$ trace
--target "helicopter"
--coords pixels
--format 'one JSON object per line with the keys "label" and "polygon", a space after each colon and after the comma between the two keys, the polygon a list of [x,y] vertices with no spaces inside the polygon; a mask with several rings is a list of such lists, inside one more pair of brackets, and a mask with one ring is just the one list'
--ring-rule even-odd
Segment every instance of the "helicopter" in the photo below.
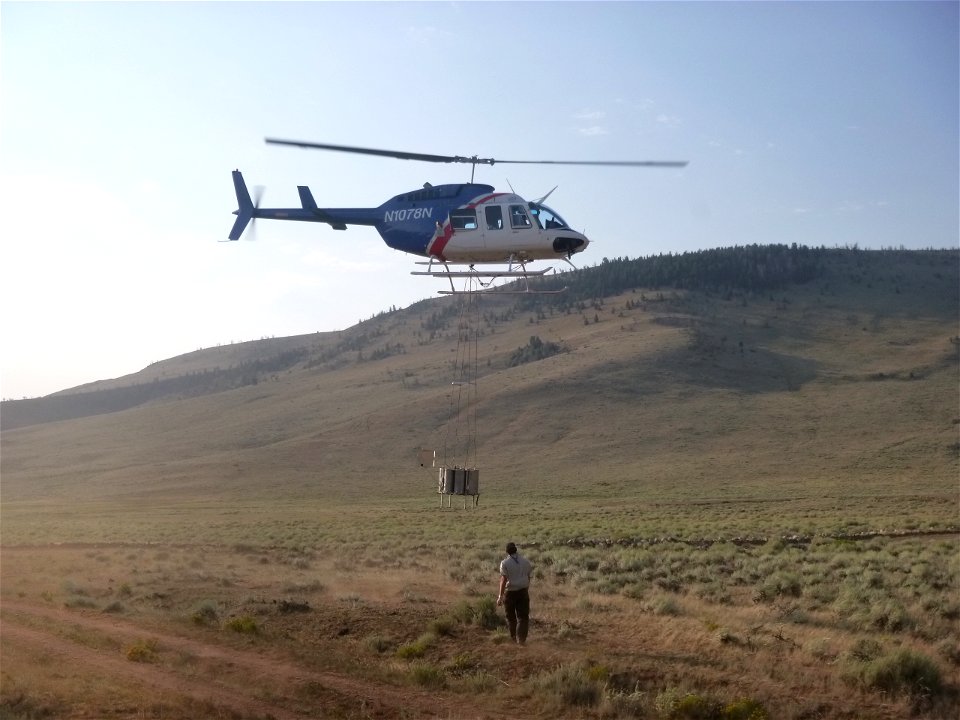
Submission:
{"label": "helicopter", "polygon": [[[230,241],[239,240],[247,226],[255,218],[324,223],[336,230],[346,230],[349,225],[373,226],[390,248],[424,258],[419,264],[428,266],[426,270],[411,273],[450,279],[451,293],[455,293],[453,278],[477,278],[484,288],[501,278],[529,278],[547,273],[551,268],[529,270],[526,264],[538,260],[561,260],[573,265],[570,258],[586,249],[590,242],[583,233],[575,230],[554,210],[543,203],[556,188],[539,199],[528,202],[514,192],[497,192],[493,186],[473,182],[476,165],[528,164],[626,166],[683,168],[688,164],[684,161],[557,161],[497,160],[489,158],[438,155],[268,138],[265,143],[430,162],[472,164],[470,183],[435,185],[426,182],[421,188],[399,194],[375,208],[319,208],[308,186],[298,186],[300,208],[263,208],[251,197],[241,172],[235,169],[232,174],[238,205],[237,218],[228,237]],[[507,265],[506,269],[480,270],[478,264]],[[466,266],[466,270],[455,270],[450,266]],[[532,292],[528,283],[521,292]]]}

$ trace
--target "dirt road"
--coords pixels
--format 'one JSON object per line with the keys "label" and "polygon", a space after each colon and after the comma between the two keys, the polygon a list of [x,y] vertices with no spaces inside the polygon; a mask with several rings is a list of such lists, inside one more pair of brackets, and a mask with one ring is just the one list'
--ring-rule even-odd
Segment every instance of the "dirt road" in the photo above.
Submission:
{"label": "dirt road", "polygon": [[[464,708],[441,696],[412,688],[396,687],[328,672],[312,671],[272,652],[255,649],[241,649],[157,631],[122,618],[91,612],[4,601],[0,610],[0,635],[5,649],[18,648],[28,652],[50,656],[84,674],[111,678],[111,683],[137,687],[163,698],[172,708],[193,712],[199,707],[241,718],[269,717],[281,720],[309,717],[357,717],[380,718],[412,717],[458,717]],[[126,650],[140,642],[142,661],[129,660]]]}

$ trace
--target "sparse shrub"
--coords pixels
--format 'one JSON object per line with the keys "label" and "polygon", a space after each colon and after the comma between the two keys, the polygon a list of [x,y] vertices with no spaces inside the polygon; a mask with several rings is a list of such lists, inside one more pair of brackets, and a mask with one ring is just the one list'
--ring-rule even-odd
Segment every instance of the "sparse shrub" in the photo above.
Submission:
{"label": "sparse shrub", "polygon": [[117,594],[121,597],[130,597],[132,594],[132,590],[130,585],[125,582],[120,585],[117,589]]}
{"label": "sparse shrub", "polygon": [[850,657],[856,660],[863,662],[871,661],[881,655],[883,651],[881,644],[877,640],[870,638],[862,638],[857,640],[849,652]]}
{"label": "sparse shrub", "polygon": [[856,677],[864,686],[892,693],[906,692],[911,695],[930,695],[938,693],[943,685],[942,675],[938,666],[927,656],[902,647],[892,654],[879,657],[866,663],[856,671]]}
{"label": "sparse shrub", "polygon": [[605,683],[609,679],[610,673],[609,668],[603,665],[594,665],[587,669],[586,674],[588,679],[595,682]]}
{"label": "sparse shrub", "polygon": [[364,641],[365,646],[369,649],[375,652],[380,653],[386,652],[392,646],[392,642],[386,637],[379,635],[373,635],[367,637]]}
{"label": "sparse shrub", "polygon": [[462,681],[465,689],[471,693],[478,693],[489,692],[497,687],[499,683],[496,677],[486,672],[478,672],[465,676]]}
{"label": "sparse shrub", "polygon": [[474,607],[473,623],[484,629],[494,629],[502,625],[506,622],[497,612],[496,603],[493,598],[489,596],[478,598]]}
{"label": "sparse shrub", "polygon": [[810,622],[810,616],[803,608],[796,604],[792,603],[781,608],[779,614],[779,619],[785,622],[796,624],[806,624]]}
{"label": "sparse shrub", "polygon": [[565,620],[561,620],[557,630],[557,635],[558,639],[566,639],[574,637],[577,632],[576,627],[571,623]]}
{"label": "sparse shrub", "polygon": [[755,602],[761,602],[770,601],[778,597],[800,597],[802,590],[802,586],[800,578],[794,574],[781,572],[768,577],[758,589],[754,597]]}
{"label": "sparse shrub", "polygon": [[717,639],[721,644],[736,645],[740,645],[744,644],[742,639],[729,630],[724,628],[719,630],[717,634]]}
{"label": "sparse shrub", "polygon": [[8,715],[12,718],[22,718],[26,720],[30,720],[53,717],[63,717],[67,711],[50,704],[50,698],[42,699],[37,698],[31,691],[23,687],[18,687],[19,683],[5,680],[3,697],[0,701],[0,713],[5,719]]}
{"label": "sparse shrub", "polygon": [[755,700],[746,698],[733,701],[724,707],[720,716],[724,720],[768,720],[769,716],[765,708],[760,703]]}
{"label": "sparse shrub", "polygon": [[126,657],[133,662],[152,662],[156,660],[157,642],[155,639],[148,639],[139,641],[128,647],[126,651]]}
{"label": "sparse shrub", "polygon": [[594,583],[593,591],[602,595],[611,595],[617,593],[623,585],[623,580],[615,578],[603,578]]}
{"label": "sparse shrub", "polygon": [[246,634],[255,634],[259,633],[259,627],[255,619],[248,615],[235,617],[227,621],[225,627],[235,632]]}
{"label": "sparse shrub", "polygon": [[670,717],[672,718],[696,720],[712,720],[718,713],[718,707],[717,703],[697,694],[688,694],[679,701]]}
{"label": "sparse shrub", "polygon": [[431,632],[438,636],[449,636],[452,632],[453,628],[455,624],[455,620],[449,616],[445,615],[435,619],[431,622],[429,627]]}
{"label": "sparse shrub", "polygon": [[648,711],[648,701],[646,695],[637,688],[632,693],[616,691],[607,693],[603,699],[602,717],[615,717],[640,718],[647,717]]}
{"label": "sparse shrub", "polygon": [[675,688],[668,688],[659,694],[655,701],[655,706],[661,717],[671,720],[712,720],[720,715],[721,709],[719,704],[704,697],[693,693],[685,693]]}
{"label": "sparse shrub", "polygon": [[124,611],[124,605],[118,601],[113,601],[103,608],[102,612],[107,613],[120,613]]}
{"label": "sparse shrub", "polygon": [[88,594],[85,588],[79,586],[71,580],[65,580],[62,584],[63,589],[68,595],[75,596],[87,596]]}
{"label": "sparse shrub", "polygon": [[665,576],[656,578],[654,584],[658,587],[668,592],[675,593],[679,593],[682,588],[682,584],[681,580],[671,575],[667,575]]}
{"label": "sparse shrub", "polygon": [[410,669],[410,674],[413,681],[419,685],[429,687],[442,687],[446,685],[446,677],[441,669],[432,664],[419,662],[413,664]]}
{"label": "sparse shrub", "polygon": [[218,619],[218,615],[216,606],[213,602],[208,600],[201,603],[197,606],[191,615],[192,622],[197,625],[205,625],[209,623],[216,623]]}
{"label": "sparse shrub", "polygon": [[832,649],[828,638],[816,638],[809,641],[806,645],[807,651],[815,658],[819,660],[830,661],[836,659],[836,654]]}
{"label": "sparse shrub", "polygon": [[659,596],[643,604],[644,610],[653,614],[663,616],[677,616],[682,614],[682,608],[675,598],[664,596]]}
{"label": "sparse shrub", "polygon": [[899,602],[892,599],[886,602],[876,604],[869,608],[866,618],[870,626],[876,629],[897,632],[913,627],[914,621]]}
{"label": "sparse shrub", "polygon": [[960,665],[960,644],[954,639],[947,639],[940,642],[937,647],[938,650],[943,657],[955,665]]}
{"label": "sparse shrub", "polygon": [[541,674],[533,680],[535,687],[552,695],[564,707],[590,707],[598,705],[603,695],[604,685],[602,681],[589,677],[589,670],[577,665],[562,665],[556,669]]}
{"label": "sparse shrub", "polygon": [[599,607],[595,602],[585,595],[579,595],[573,606],[578,610],[589,611],[597,611]]}
{"label": "sparse shrub", "polygon": [[818,582],[818,583],[808,586],[804,593],[807,598],[813,600],[822,605],[828,605],[837,599],[839,592],[838,586],[832,583]]}
{"label": "sparse shrub", "polygon": [[312,610],[308,601],[302,601],[281,599],[277,606],[277,611],[281,614],[287,614],[309,612]]}
{"label": "sparse shrub", "polygon": [[658,693],[654,701],[654,706],[660,716],[664,717],[669,717],[678,702],[685,694],[676,688],[670,687]]}
{"label": "sparse shrub", "polygon": [[456,676],[463,676],[472,673],[478,669],[478,662],[468,653],[460,653],[449,663],[444,667],[444,671],[448,674]]}
{"label": "sparse shrub", "polygon": [[475,625],[484,629],[492,630],[504,626],[505,620],[497,613],[496,602],[488,595],[478,598],[474,603],[464,600],[457,604],[449,613],[449,617],[457,622]]}
{"label": "sparse shrub", "polygon": [[91,609],[97,607],[97,603],[91,598],[87,597],[84,595],[71,595],[64,603],[65,607],[73,609]]}

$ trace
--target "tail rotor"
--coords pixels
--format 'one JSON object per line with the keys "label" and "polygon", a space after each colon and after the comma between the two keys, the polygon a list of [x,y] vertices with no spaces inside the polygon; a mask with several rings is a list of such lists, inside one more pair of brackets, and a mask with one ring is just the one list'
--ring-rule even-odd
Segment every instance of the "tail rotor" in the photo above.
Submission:
{"label": "tail rotor", "polygon": [[256,221],[257,217],[256,212],[260,207],[265,188],[263,185],[255,185],[252,189],[252,201],[254,213],[249,224],[249,231],[246,238],[247,241],[256,242],[258,238],[257,231],[257,225]]}

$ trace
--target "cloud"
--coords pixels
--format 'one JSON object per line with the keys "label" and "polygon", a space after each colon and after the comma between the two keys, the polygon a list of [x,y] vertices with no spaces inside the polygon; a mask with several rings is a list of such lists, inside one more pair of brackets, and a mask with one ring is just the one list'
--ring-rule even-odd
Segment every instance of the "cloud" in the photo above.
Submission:
{"label": "cloud", "polygon": [[606,127],[595,125],[593,126],[578,128],[579,133],[585,136],[597,136],[610,134]]}
{"label": "cloud", "polygon": [[583,111],[574,116],[576,120],[587,121],[594,121],[603,120],[606,116],[606,111],[595,110],[593,111]]}
{"label": "cloud", "polygon": [[586,137],[608,135],[609,133],[607,126],[600,123],[607,117],[607,113],[602,110],[584,110],[572,116],[578,123],[577,132]]}
{"label": "cloud", "polygon": [[677,127],[682,124],[682,120],[677,116],[662,113],[657,115],[656,122],[661,125],[667,127]]}

